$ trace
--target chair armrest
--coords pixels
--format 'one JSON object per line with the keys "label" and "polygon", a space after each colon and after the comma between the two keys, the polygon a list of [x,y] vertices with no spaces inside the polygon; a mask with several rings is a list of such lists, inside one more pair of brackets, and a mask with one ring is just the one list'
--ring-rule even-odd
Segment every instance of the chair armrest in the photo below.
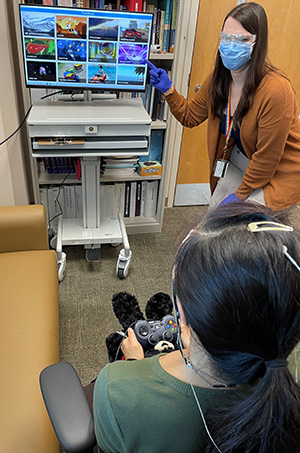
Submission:
{"label": "chair armrest", "polygon": [[24,206],[16,206],[0,207],[0,253],[34,250],[49,250],[46,212],[44,206],[40,205],[26,205]]}
{"label": "chair armrest", "polygon": [[60,443],[67,453],[79,453],[91,450],[96,444],[93,419],[82,385],[77,374],[72,365],[66,362],[61,362],[49,366],[42,371],[40,375],[40,385],[46,408],[55,432]]}

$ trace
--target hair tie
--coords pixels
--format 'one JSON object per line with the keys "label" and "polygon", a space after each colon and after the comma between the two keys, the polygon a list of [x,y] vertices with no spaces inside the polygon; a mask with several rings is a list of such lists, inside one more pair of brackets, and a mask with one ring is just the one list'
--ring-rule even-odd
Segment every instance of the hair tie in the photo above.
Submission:
{"label": "hair tie", "polygon": [[280,359],[274,359],[276,360],[266,361],[265,360],[265,364],[266,368],[278,368],[287,367],[289,361]]}

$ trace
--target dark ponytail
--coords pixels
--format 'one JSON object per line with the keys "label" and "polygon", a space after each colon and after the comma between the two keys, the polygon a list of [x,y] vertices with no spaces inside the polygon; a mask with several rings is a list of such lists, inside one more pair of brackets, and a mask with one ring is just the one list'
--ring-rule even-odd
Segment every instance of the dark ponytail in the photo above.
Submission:
{"label": "dark ponytail", "polygon": [[[300,264],[300,237],[296,231],[264,231],[253,233],[248,228],[248,223],[263,221],[287,222],[281,213],[273,213],[270,209],[249,203],[231,203],[210,212],[207,217],[180,247],[175,260],[174,291],[181,303],[188,323],[207,352],[220,375],[229,383],[237,384],[236,390],[227,394],[229,399],[226,406],[210,409],[205,416],[211,434],[221,453],[300,453],[300,387],[294,382],[285,361],[300,339],[300,273],[283,253],[284,245],[296,262]],[[206,452],[217,452],[216,448],[209,441]]]}
{"label": "dark ponytail", "polygon": [[[300,417],[300,388],[293,380],[287,367],[268,369],[263,377],[247,396],[244,395],[228,404],[226,408],[208,412],[206,419],[212,436],[222,453],[295,453],[300,451],[299,421]],[[217,450],[209,443],[205,452],[217,452]]]}

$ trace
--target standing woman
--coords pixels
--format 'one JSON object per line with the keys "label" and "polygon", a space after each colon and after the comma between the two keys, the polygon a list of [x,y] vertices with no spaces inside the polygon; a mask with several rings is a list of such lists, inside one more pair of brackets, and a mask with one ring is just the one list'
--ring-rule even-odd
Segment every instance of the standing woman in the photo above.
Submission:
{"label": "standing woman", "polygon": [[193,128],[208,119],[207,140],[212,196],[210,205],[213,207],[221,203],[250,200],[255,201],[277,210],[282,210],[292,207],[300,201],[300,123],[294,90],[285,74],[270,64],[267,57],[268,39],[268,26],[266,13],[258,3],[250,2],[236,6],[225,18],[220,36],[220,42],[213,72],[208,76],[194,98],[190,102],[177,92],[166,72],[147,61],[150,71],[150,83],[163,93],[172,113],[183,126]]}

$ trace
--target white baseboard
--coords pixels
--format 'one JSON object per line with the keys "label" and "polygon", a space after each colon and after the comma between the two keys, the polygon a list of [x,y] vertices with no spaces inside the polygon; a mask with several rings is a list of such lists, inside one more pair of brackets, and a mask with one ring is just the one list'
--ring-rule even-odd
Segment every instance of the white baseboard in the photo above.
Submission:
{"label": "white baseboard", "polygon": [[210,185],[207,183],[200,183],[198,184],[177,184],[175,198],[174,202],[174,206],[200,205],[208,205],[210,201],[211,196]]}

